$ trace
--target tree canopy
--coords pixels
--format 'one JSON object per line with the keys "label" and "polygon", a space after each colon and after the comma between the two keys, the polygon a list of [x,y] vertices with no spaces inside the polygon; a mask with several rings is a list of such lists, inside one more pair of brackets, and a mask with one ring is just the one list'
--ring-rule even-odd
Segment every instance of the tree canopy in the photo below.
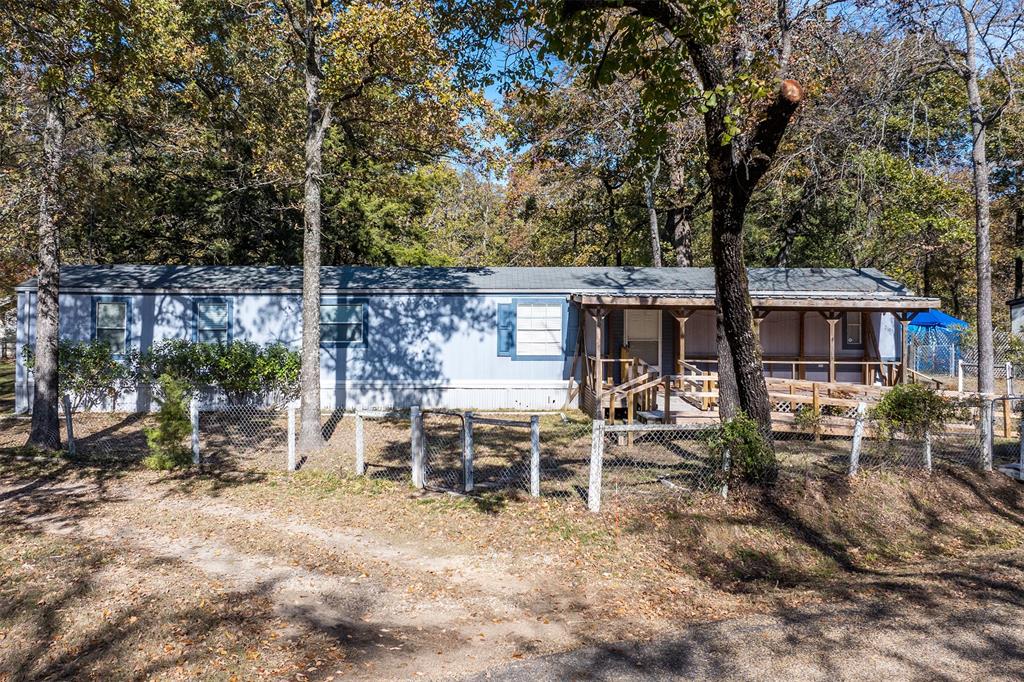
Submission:
{"label": "tree canopy", "polygon": [[[414,1],[336,3],[325,31],[325,96],[333,99],[335,122],[323,142],[323,263],[577,265],[653,263],[655,248],[664,264],[711,265],[711,202],[703,115],[722,100],[726,138],[742,135],[763,111],[778,76],[795,78],[804,89],[804,102],[779,146],[777,160],[753,193],[742,233],[750,265],[875,266],[942,300],[952,314],[974,316],[972,203],[966,93],[956,73],[936,67],[949,29],[937,22],[930,32],[867,4],[728,2],[689,3],[691,38],[707,41],[731,66],[719,85],[704,87],[686,40],[674,40],[630,8],[590,12],[601,3]],[[5,291],[35,268],[37,206],[42,178],[42,98],[57,85],[66,90],[69,119],[59,212],[61,259],[70,263],[300,263],[302,255],[303,83],[281,4],[215,0],[147,3],[66,1],[49,14],[31,15],[22,3],[4,2],[0,30],[0,253]],[[982,63],[981,95],[1002,114],[986,139],[992,172],[993,277],[996,303],[1015,294],[1014,268],[1024,250],[1020,159],[1024,144],[1024,113],[1016,91],[1021,57],[1009,42],[1000,64]],[[995,305],[996,325],[1007,325],[1005,306]],[[653,203],[658,239],[652,244],[649,205]]]}

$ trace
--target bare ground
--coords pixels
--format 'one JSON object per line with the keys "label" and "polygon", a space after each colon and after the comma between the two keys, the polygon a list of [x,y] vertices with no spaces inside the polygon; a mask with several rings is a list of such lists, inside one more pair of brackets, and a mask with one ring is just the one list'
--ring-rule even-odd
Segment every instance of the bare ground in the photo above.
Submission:
{"label": "bare ground", "polygon": [[887,654],[878,668],[865,668],[865,655],[825,656],[838,647],[854,652],[866,642],[886,640],[888,650],[899,650],[900,622],[918,638],[940,639],[950,614],[964,613],[956,640],[930,667],[908,651],[922,677],[970,678],[1018,660],[1005,651],[1022,649],[1010,626],[1020,620],[1024,508],[1018,487],[999,477],[951,470],[928,479],[875,475],[855,483],[808,478],[784,481],[770,497],[740,494],[729,503],[699,498],[671,508],[615,509],[596,517],[566,503],[499,496],[472,498],[421,494],[395,483],[333,476],[206,471],[200,474],[161,475],[125,468],[5,459],[0,462],[0,675],[15,679],[206,679],[457,678],[472,674],[599,677],[617,668],[612,659],[674,675],[681,636],[714,627],[719,636],[711,654],[693,648],[693,659],[715,665],[691,670],[698,675],[756,676],[751,663],[785,677],[786,661],[803,660],[809,679],[869,677],[897,670]]}

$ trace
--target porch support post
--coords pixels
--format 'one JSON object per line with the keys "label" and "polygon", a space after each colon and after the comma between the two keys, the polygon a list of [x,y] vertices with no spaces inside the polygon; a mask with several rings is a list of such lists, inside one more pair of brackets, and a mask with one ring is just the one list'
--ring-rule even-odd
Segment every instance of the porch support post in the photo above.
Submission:
{"label": "porch support post", "polygon": [[753,322],[755,334],[757,335],[760,341],[760,329],[761,323],[768,315],[770,311],[760,308],[753,308]]}
{"label": "porch support post", "polygon": [[806,312],[802,311],[799,313],[798,338],[798,359],[799,363],[797,367],[798,374],[795,378],[800,380],[804,380],[806,376],[805,355],[805,322]]}
{"label": "porch support post", "polygon": [[[580,310],[578,326],[578,330],[582,363],[581,374],[581,390],[588,385],[589,375],[589,356],[588,356],[585,336],[586,330],[585,315],[590,313],[589,309],[580,305]],[[579,404],[582,408],[582,399]]]}
{"label": "porch support post", "polygon": [[595,386],[594,390],[595,394],[595,400],[598,410],[598,416],[600,416],[603,403],[603,387],[604,375],[602,351],[603,341],[603,324],[608,311],[601,309],[595,309],[590,312],[595,322]]}
{"label": "porch support post", "polygon": [[829,326],[829,383],[835,383],[836,379],[835,344],[835,328],[836,324],[839,320],[839,313],[832,311],[822,314]]}
{"label": "porch support post", "polygon": [[900,364],[901,368],[900,375],[900,382],[904,384],[909,383],[908,369],[909,367],[908,361],[909,347],[908,337],[910,320],[910,314],[906,313],[900,313],[899,318],[901,326],[901,355]]}
{"label": "porch support post", "polygon": [[679,374],[685,374],[683,367],[685,360],[686,323],[692,311],[683,308],[678,310],[671,310],[670,313],[676,320],[679,326],[679,333],[677,355],[677,365],[676,369]]}

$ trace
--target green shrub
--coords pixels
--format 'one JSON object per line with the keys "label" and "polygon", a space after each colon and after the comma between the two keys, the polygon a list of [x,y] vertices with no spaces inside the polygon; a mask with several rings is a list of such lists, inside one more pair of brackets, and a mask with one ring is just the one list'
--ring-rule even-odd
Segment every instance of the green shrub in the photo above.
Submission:
{"label": "green shrub", "polygon": [[158,379],[160,389],[156,398],[159,404],[157,415],[157,427],[145,431],[150,454],[143,461],[145,467],[156,470],[167,470],[188,466],[191,462],[191,451],[184,443],[191,433],[191,422],[186,391],[183,382],[167,374],[163,374]]}
{"label": "green shrub", "polygon": [[[138,352],[131,349],[120,355],[114,354],[108,344],[97,340],[86,342],[60,340],[58,346],[58,389],[61,395],[71,395],[75,409],[92,407],[107,399],[115,402],[120,394],[135,387],[138,377]],[[23,351],[26,367],[30,370],[34,368],[34,355],[31,347],[25,346]]]}
{"label": "green shrub", "polygon": [[736,417],[721,424],[710,443],[712,452],[720,458],[728,451],[730,459],[732,475],[750,483],[761,484],[773,482],[777,474],[777,462],[774,450],[761,433],[756,422],[741,411]]}
{"label": "green shrub", "polygon": [[231,401],[238,402],[257,395],[271,393],[292,394],[297,386],[300,363],[300,354],[291,351],[281,344],[272,345],[265,348],[250,342],[235,342],[226,346],[214,346],[209,371],[210,385],[221,389]]}
{"label": "green shrub", "polygon": [[893,386],[871,411],[871,417],[881,437],[890,438],[898,433],[913,438],[923,438],[927,432],[941,430],[955,415],[957,406],[944,398],[934,390],[922,384],[908,384]]}
{"label": "green shrub", "polygon": [[140,359],[140,375],[143,381],[150,384],[157,383],[160,376],[167,375],[173,377],[180,382],[187,393],[192,394],[200,387],[206,384],[207,380],[205,369],[209,362],[209,352],[205,344],[194,343],[183,339],[171,339],[154,344],[150,349],[143,353]]}
{"label": "green shrub", "polygon": [[794,423],[796,427],[802,431],[809,432],[816,432],[820,429],[822,421],[822,411],[813,409],[811,406],[801,405],[794,413]]}
{"label": "green shrub", "polygon": [[166,374],[176,377],[182,382],[187,392],[194,393],[204,388],[210,388],[224,392],[230,402],[239,403],[259,396],[278,394],[286,398],[294,396],[297,390],[300,362],[300,354],[279,343],[263,347],[253,342],[237,341],[230,344],[206,344],[177,339],[163,342],[154,346],[142,359],[143,374],[151,378]]}

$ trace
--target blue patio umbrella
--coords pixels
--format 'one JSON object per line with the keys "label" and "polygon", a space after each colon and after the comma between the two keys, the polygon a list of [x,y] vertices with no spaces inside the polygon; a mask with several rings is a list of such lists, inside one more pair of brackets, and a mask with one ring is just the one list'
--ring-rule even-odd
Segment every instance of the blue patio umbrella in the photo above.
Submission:
{"label": "blue patio umbrella", "polygon": [[936,309],[930,309],[926,311],[915,313],[910,320],[911,327],[932,328],[941,328],[953,330],[960,328],[966,329],[969,326],[967,322]]}
{"label": "blue patio umbrella", "polygon": [[915,342],[915,349],[912,355],[913,368],[918,371],[932,374],[955,375],[957,363],[961,356],[961,347],[962,333],[969,327],[967,322],[936,309],[915,313],[910,319],[909,334]]}

